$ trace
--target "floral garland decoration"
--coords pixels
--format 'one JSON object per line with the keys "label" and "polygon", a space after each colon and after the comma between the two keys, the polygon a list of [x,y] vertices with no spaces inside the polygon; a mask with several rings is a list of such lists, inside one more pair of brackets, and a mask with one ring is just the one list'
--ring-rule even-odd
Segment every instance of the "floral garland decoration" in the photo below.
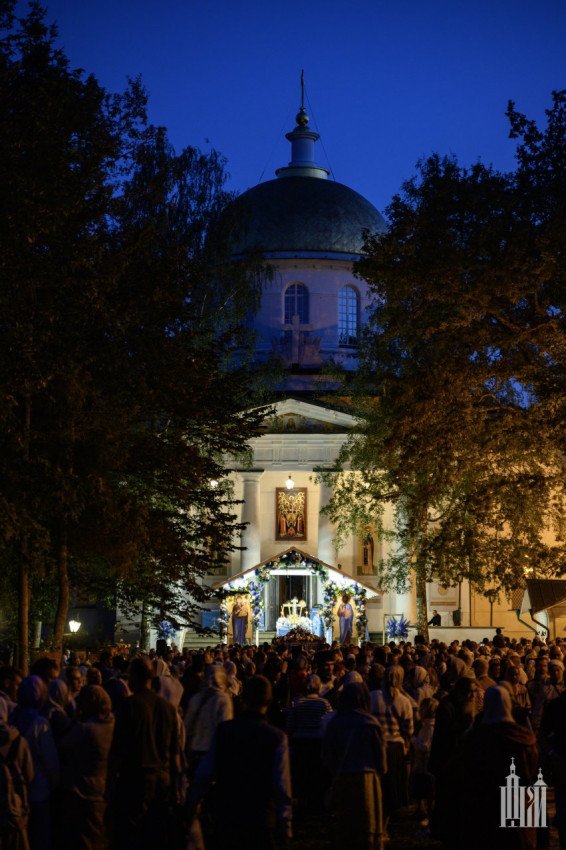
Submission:
{"label": "floral garland decoration", "polygon": [[321,617],[327,630],[330,629],[335,621],[334,610],[335,604],[339,596],[343,592],[343,588],[339,585],[329,580],[325,580],[323,587],[323,604],[321,613]]}
{"label": "floral garland decoration", "polygon": [[264,607],[262,596],[264,585],[268,583],[270,579],[270,568],[268,564],[256,570],[255,575],[255,580],[251,580],[248,584],[248,589],[250,596],[250,605],[252,613],[252,625],[254,630],[259,628],[261,617],[261,613]]}
{"label": "floral garland decoration", "polygon": [[399,621],[392,617],[386,622],[386,635],[390,641],[396,638],[405,639],[408,637],[408,631],[411,623],[402,614]]}
{"label": "floral garland decoration", "polygon": [[355,620],[358,637],[362,639],[365,637],[368,622],[366,610],[367,590],[358,583],[354,583],[352,587],[353,593],[353,599],[355,604],[356,614]]}
{"label": "floral garland decoration", "polygon": [[227,605],[225,599],[222,599],[220,606],[220,615],[217,620],[220,628],[220,632],[221,636],[226,635],[229,627],[230,616]]}
{"label": "floral garland decoration", "polygon": [[169,621],[163,620],[157,623],[157,635],[159,639],[163,639],[168,640],[176,636],[176,630],[174,626]]}

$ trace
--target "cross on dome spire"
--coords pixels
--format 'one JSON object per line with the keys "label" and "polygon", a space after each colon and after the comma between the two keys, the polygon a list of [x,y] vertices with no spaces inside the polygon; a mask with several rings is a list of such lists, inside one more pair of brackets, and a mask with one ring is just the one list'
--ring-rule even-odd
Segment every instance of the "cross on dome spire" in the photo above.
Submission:
{"label": "cross on dome spire", "polygon": [[301,72],[301,105],[296,118],[297,126],[285,137],[291,142],[292,150],[292,158],[288,166],[277,169],[275,174],[279,177],[314,177],[324,179],[328,177],[329,171],[318,166],[314,159],[314,143],[319,139],[320,135],[308,127],[309,118],[304,103],[305,91],[304,68]]}

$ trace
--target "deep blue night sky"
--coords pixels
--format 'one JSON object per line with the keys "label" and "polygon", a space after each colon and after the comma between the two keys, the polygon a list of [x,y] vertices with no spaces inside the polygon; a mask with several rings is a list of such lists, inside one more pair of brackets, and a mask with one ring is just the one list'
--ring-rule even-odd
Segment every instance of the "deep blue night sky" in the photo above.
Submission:
{"label": "deep blue night sky", "polygon": [[276,168],[289,162],[289,146],[283,135],[292,128],[300,100],[300,71],[304,67],[310,124],[323,135],[317,146],[318,163],[332,170],[334,178],[361,192],[381,210],[415,169],[416,160],[433,152],[455,153],[463,165],[480,159],[501,169],[513,168],[514,143],[509,139],[505,110],[510,97],[520,110],[542,123],[554,89],[566,88],[566,3],[562,0],[427,0],[355,0],[349,3],[339,0],[276,3],[271,0],[94,0],[45,0],[49,20],[58,22],[61,42],[73,66],[92,72],[111,92],[124,89],[126,77],[141,74],[149,93],[149,119],[167,127],[176,150],[190,144],[206,148],[210,144],[225,155],[231,175],[230,188],[242,191],[262,180],[271,179]]}

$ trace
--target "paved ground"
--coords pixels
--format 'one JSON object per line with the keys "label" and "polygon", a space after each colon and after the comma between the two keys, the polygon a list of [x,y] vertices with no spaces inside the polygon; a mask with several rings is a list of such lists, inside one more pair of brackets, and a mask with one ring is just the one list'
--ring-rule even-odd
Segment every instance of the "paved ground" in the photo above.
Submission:
{"label": "paved ground", "polygon": [[[389,824],[389,833],[390,839],[385,845],[384,850],[442,850],[442,844],[429,838],[415,835],[422,831],[416,813],[416,807],[412,806],[399,813],[398,817]],[[306,819],[302,821],[296,821],[294,831],[293,850],[330,850],[331,845],[329,836],[328,825],[324,818],[319,816]],[[539,850],[559,850],[558,836],[556,830],[551,826],[546,830],[541,830]],[[548,821],[551,825],[554,812],[554,807],[551,788],[547,810]],[[483,850],[495,850],[487,847]],[[456,846],[450,850],[457,850]]]}

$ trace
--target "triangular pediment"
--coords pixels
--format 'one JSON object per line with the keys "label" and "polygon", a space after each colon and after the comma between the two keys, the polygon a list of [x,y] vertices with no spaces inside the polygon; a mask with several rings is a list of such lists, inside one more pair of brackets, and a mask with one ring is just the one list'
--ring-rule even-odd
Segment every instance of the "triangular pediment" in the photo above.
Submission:
{"label": "triangular pediment", "polygon": [[279,434],[338,433],[343,433],[352,429],[356,422],[355,417],[343,411],[326,404],[320,404],[291,397],[277,402],[272,405],[272,413],[267,418],[264,424],[264,433],[269,434]]}
{"label": "triangular pediment", "polygon": [[236,590],[240,587],[245,587],[249,581],[253,580],[258,571],[267,568],[270,573],[275,575],[282,574],[289,574],[301,572],[310,573],[314,572],[313,567],[319,566],[324,568],[330,580],[346,589],[350,589],[353,585],[360,585],[366,592],[368,598],[379,596],[380,591],[368,584],[345,574],[335,567],[295,547],[291,547],[244,571],[213,585],[210,589],[212,595],[216,590],[225,589]]}

